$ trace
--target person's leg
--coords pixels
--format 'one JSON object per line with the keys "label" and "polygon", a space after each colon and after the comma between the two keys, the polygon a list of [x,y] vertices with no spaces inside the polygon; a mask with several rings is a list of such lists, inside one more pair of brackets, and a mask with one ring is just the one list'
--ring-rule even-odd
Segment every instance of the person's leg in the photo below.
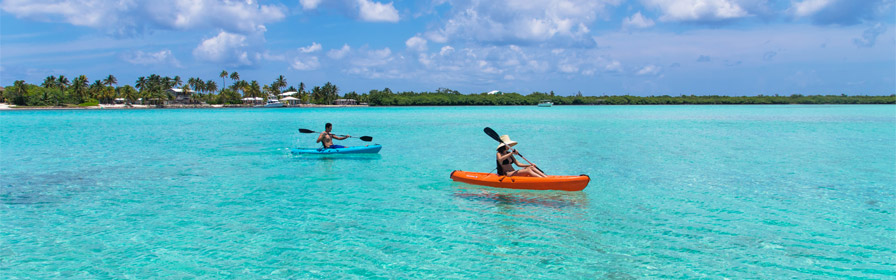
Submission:
{"label": "person's leg", "polygon": [[546,177],[543,173],[539,172],[538,171],[538,170],[531,166],[529,166],[524,169],[526,172],[530,174],[534,177]]}
{"label": "person's leg", "polygon": [[536,168],[532,167],[532,171],[539,175],[539,177],[547,177],[547,175],[541,171]]}

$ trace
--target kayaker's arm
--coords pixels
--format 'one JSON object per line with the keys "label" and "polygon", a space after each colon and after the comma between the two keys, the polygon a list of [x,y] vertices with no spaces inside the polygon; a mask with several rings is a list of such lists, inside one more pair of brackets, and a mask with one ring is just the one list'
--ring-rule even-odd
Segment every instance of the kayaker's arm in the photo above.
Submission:
{"label": "kayaker's arm", "polygon": [[[515,157],[512,159],[514,164],[515,164],[519,167],[526,168],[524,167],[535,166],[534,164],[521,164]],[[513,152],[509,154],[511,156],[515,154],[520,154],[515,150],[513,150]]]}
{"label": "kayaker's arm", "polygon": [[498,161],[502,162],[508,158],[508,157],[512,157],[514,155],[511,153],[509,153],[505,155],[501,154],[502,153],[497,153],[497,155]]}
{"label": "kayaker's arm", "polygon": [[346,135],[341,137],[336,135],[333,135],[331,134],[332,137],[338,140],[344,140],[352,136],[349,135]]}

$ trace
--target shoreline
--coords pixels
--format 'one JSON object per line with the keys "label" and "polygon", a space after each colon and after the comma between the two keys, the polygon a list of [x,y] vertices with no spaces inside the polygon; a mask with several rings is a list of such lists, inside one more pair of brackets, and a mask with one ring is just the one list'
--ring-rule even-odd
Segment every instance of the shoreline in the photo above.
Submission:
{"label": "shoreline", "polygon": [[[168,109],[208,109],[231,108],[254,108],[265,109],[262,107],[255,107],[256,105],[223,104],[205,105],[199,105],[179,104],[158,106],[152,105],[133,105],[129,106],[121,104],[101,104],[97,106],[86,106],[82,107],[74,106],[22,106],[10,105],[6,103],[0,103],[0,111],[5,110],[106,110],[108,109],[113,110]],[[307,104],[279,107],[275,108],[330,108],[353,107],[371,107],[367,105],[329,105]]]}
{"label": "shoreline", "polygon": [[[0,111],[52,110],[135,110],[158,109],[216,109],[249,108],[266,109],[265,107],[253,107],[256,105],[236,105],[228,104],[224,105],[220,104],[210,105],[166,105],[161,107],[146,105],[133,105],[130,107],[119,104],[101,104],[98,106],[73,107],[51,106],[25,106],[25,107],[0,103]],[[705,104],[620,104],[616,105],[610,104],[578,104],[556,105],[551,107],[558,107],[599,106],[709,106],[713,105],[728,106],[744,105],[748,106],[755,105],[817,105],[821,106],[826,105],[895,105],[893,104],[867,103],[829,103],[807,104],[796,103],[756,104],[716,104],[709,103]],[[346,108],[369,107],[379,107],[383,108],[390,107],[531,107],[538,107],[534,105],[390,105],[380,106],[358,105],[333,105],[303,104],[296,106],[289,106],[270,108],[267,109],[294,108]]]}

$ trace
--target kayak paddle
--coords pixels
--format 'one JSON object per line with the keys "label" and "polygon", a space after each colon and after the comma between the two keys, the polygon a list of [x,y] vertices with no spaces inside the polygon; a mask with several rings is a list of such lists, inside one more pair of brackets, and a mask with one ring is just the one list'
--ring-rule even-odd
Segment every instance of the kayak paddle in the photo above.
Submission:
{"label": "kayak paddle", "polygon": [[[489,127],[484,127],[484,132],[489,136],[496,141],[500,143],[504,142],[501,140],[499,135],[494,130]],[[531,165],[535,165],[529,161],[520,153],[519,153],[517,149],[517,154],[528,163]],[[544,173],[544,171],[539,168],[540,167],[535,166],[535,168]]]}
{"label": "kayak paddle", "polygon": [[[368,141],[372,141],[372,137],[370,136],[363,136],[359,137],[351,137],[354,138],[358,138],[363,141],[370,142]],[[306,129],[299,129],[299,132],[302,133],[318,133],[318,132]],[[336,136],[344,137],[347,135],[337,135]],[[336,134],[332,134],[330,135],[334,135]]]}

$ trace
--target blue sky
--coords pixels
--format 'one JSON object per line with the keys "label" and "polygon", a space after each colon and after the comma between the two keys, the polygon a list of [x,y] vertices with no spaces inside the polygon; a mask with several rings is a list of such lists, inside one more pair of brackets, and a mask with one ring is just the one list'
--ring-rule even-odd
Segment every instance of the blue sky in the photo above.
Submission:
{"label": "blue sky", "polygon": [[279,75],[284,75],[291,86],[302,82],[311,87],[332,81],[343,92],[389,88],[395,91],[431,91],[444,87],[470,94],[495,90],[528,94],[534,91],[592,95],[669,95],[846,94],[888,95],[896,93],[896,0],[647,0],[563,1],[529,0],[495,1],[463,0],[402,1],[358,0],[241,1],[111,0],[1,0],[0,5],[0,85],[9,85],[18,79],[39,85],[47,75],[64,75],[70,78],[83,74],[93,81],[113,73],[121,84],[133,84],[137,77],[152,75],[210,78],[221,84],[220,71],[238,71],[242,79],[269,84]]}

